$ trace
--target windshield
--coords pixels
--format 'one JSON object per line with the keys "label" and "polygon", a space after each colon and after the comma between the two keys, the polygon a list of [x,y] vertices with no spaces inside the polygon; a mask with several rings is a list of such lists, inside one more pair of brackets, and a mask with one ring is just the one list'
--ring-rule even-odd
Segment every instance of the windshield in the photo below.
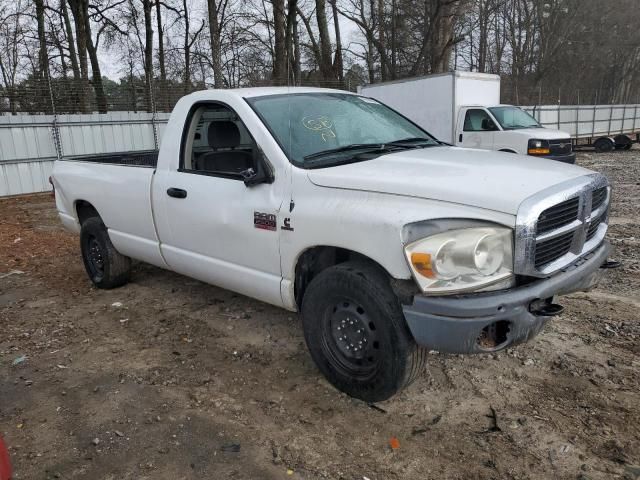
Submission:
{"label": "windshield", "polygon": [[493,107],[489,109],[504,130],[528,128],[542,128],[540,124],[529,114],[519,108],[511,106],[506,106],[502,107]]}
{"label": "windshield", "polygon": [[[248,101],[275,137],[291,161],[302,168],[315,168],[345,163],[346,158],[364,160],[402,148],[415,148],[440,144],[424,131],[386,106],[372,99],[355,95],[335,93],[299,93],[249,98]],[[368,151],[374,153],[366,157],[358,155]]]}

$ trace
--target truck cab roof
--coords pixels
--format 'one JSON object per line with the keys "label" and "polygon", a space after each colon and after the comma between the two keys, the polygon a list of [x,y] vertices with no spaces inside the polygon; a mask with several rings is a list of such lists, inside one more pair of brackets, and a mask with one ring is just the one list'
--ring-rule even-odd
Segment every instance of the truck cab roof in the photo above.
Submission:
{"label": "truck cab roof", "polygon": [[211,89],[195,92],[189,95],[189,97],[206,97],[210,96],[212,92],[234,95],[244,98],[249,98],[274,95],[291,94],[318,93],[329,93],[352,94],[354,93],[342,90],[313,87],[293,87],[283,86],[281,87],[254,87],[218,90]]}

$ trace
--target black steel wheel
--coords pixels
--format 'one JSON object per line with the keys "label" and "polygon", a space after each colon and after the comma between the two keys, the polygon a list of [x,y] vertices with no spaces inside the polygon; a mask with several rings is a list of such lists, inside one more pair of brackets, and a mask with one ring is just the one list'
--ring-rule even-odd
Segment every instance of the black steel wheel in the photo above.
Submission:
{"label": "black steel wheel", "polygon": [[106,289],[114,288],[126,284],[129,279],[131,267],[131,259],[119,253],[112,244],[105,226],[99,217],[92,217],[85,220],[81,226],[80,243],[84,265],[89,277],[96,287]]}
{"label": "black steel wheel", "polygon": [[88,252],[88,264],[89,274],[92,278],[101,279],[104,275],[104,261],[102,248],[96,237],[88,234],[85,240],[87,244],[85,248]]}
{"label": "black steel wheel", "polygon": [[368,402],[374,402],[386,400],[411,383],[423,371],[427,352],[415,344],[406,324],[399,301],[390,285],[390,278],[379,266],[361,261],[351,261],[328,268],[315,277],[308,286],[302,301],[302,312],[305,340],[314,362],[330,383],[343,392]]}
{"label": "black steel wheel", "polygon": [[340,298],[333,306],[329,305],[323,319],[327,323],[323,329],[323,347],[326,355],[332,358],[334,364],[343,374],[366,380],[374,375],[381,357],[375,324],[364,308],[348,298]]}

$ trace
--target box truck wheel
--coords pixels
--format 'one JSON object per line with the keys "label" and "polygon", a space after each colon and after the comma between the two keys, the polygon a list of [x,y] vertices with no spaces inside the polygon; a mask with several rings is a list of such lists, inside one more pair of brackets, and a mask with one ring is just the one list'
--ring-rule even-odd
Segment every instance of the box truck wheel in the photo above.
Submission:
{"label": "box truck wheel", "polygon": [[112,244],[105,225],[99,217],[91,217],[82,222],[80,237],[82,255],[85,268],[90,279],[97,288],[110,289],[124,285],[129,281],[131,266],[131,259],[119,253]]}
{"label": "box truck wheel", "polygon": [[601,137],[595,141],[594,146],[596,152],[603,153],[612,151],[615,147],[615,143],[611,138],[607,137]]}
{"label": "box truck wheel", "polygon": [[375,402],[387,399],[409,384],[423,371],[426,360],[426,351],[416,345],[406,325],[400,304],[390,285],[388,276],[376,266],[357,261],[343,263],[326,269],[311,281],[305,293],[302,304],[303,325],[305,340],[311,355],[318,368],[335,387],[351,396],[370,402]]}

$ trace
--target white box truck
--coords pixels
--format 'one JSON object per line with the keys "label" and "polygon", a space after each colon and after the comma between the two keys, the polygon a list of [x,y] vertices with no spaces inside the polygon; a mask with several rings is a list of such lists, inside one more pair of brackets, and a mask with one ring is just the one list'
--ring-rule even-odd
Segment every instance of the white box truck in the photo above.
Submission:
{"label": "white box truck", "polygon": [[533,117],[518,107],[500,104],[500,77],[496,75],[457,71],[448,73],[361,86],[358,93],[376,99],[396,110],[426,130],[440,140],[456,146],[515,153],[543,157],[570,163],[576,162],[570,134],[555,129],[545,128]]}

